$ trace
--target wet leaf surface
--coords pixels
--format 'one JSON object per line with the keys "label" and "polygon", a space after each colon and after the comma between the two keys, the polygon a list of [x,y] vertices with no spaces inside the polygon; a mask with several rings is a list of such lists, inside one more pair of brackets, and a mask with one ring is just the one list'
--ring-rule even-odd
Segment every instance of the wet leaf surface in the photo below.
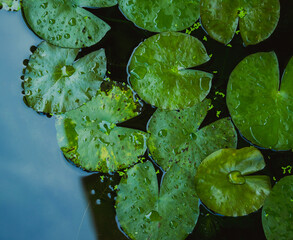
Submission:
{"label": "wet leaf surface", "polygon": [[227,118],[222,119],[200,129],[199,127],[206,116],[208,111],[210,100],[205,99],[202,103],[197,104],[193,107],[178,111],[163,110],[157,109],[151,119],[148,126],[148,132],[150,133],[150,137],[148,140],[148,147],[153,158],[164,170],[168,170],[175,162],[182,167],[194,173],[201,162],[210,154],[222,148],[236,148],[237,144],[237,134],[231,121]]}
{"label": "wet leaf surface", "polygon": [[293,130],[293,89],[292,85],[293,77],[293,57],[289,62],[280,83],[279,82],[280,75],[277,56],[273,51],[266,53],[258,53],[250,55],[240,62],[231,74],[227,88],[227,104],[233,121],[242,134],[246,138],[254,144],[266,148],[271,148],[277,150],[289,150],[293,148],[293,137],[291,133]]}
{"label": "wet leaf surface", "polygon": [[170,239],[185,239],[188,234],[192,231],[197,221],[199,213],[198,199],[195,193],[194,184],[194,177],[181,168],[177,165],[172,166],[170,170],[164,177],[159,191],[158,184],[156,173],[152,163],[148,162],[138,164],[127,171],[127,178],[122,178],[118,188],[119,189],[116,204],[116,210],[119,222],[124,230],[131,239],[143,240],[146,239],[160,239],[165,240]]}
{"label": "wet leaf surface", "polygon": [[262,212],[262,222],[265,234],[268,240],[287,240],[292,239],[293,233],[293,214],[292,216],[293,210],[293,176],[286,176],[276,183],[267,199],[266,200]]}
{"label": "wet leaf surface", "polygon": [[0,0],[0,9],[3,9],[7,11],[19,11],[21,8],[19,0]]}
{"label": "wet leaf surface", "polygon": [[[109,25],[88,11],[82,8],[83,6],[92,7],[101,7],[105,6],[105,1],[70,0],[68,1],[52,0],[46,1],[42,0],[38,1],[32,0],[23,0],[22,7],[23,5],[23,11],[27,22],[33,31],[39,36],[50,43],[57,46],[71,48],[80,48],[92,46],[101,40],[110,29]],[[113,1],[109,3],[112,5]]]}
{"label": "wet leaf surface", "polygon": [[210,91],[211,83],[213,75],[209,73],[197,70],[189,69],[200,65],[206,62],[210,59],[203,44],[196,38],[186,34],[173,32],[168,32],[155,35],[147,39],[136,48],[133,53],[129,63],[129,77],[131,84],[140,97],[147,102],[157,107],[165,109],[180,109],[190,107],[204,99]]}
{"label": "wet leaf surface", "polygon": [[254,45],[268,38],[274,31],[278,23],[280,15],[280,5],[279,0],[228,0],[224,1],[212,0],[201,0],[201,21],[203,26],[210,36],[221,43],[228,44],[232,39],[237,29],[238,24],[239,22],[239,27],[242,38],[245,45]]}
{"label": "wet leaf surface", "polygon": [[224,149],[214,152],[205,159],[198,168],[195,179],[197,193],[201,201],[210,209],[220,214],[227,216],[243,216],[256,211],[261,208],[266,198],[270,194],[271,185],[269,176],[261,175],[250,175],[261,170],[266,166],[262,155],[259,150],[253,147],[247,147],[238,150],[234,149]]}
{"label": "wet leaf surface", "polygon": [[146,149],[146,145],[147,133],[134,129],[119,127],[116,124],[127,120],[137,116],[140,112],[141,105],[133,100],[133,93],[127,86],[119,87],[114,84],[106,91],[99,90],[97,96],[83,106],[59,116],[56,122],[57,135],[58,143],[66,158],[82,168],[89,171],[110,172],[125,168],[138,161],[138,156],[143,155]]}
{"label": "wet leaf surface", "polygon": [[106,72],[106,57],[103,49],[93,52],[76,61],[75,60],[78,53],[78,49],[69,49],[56,47],[46,42],[42,42],[31,56],[25,70],[24,79],[25,98],[27,105],[39,112],[50,113],[62,113],[77,108],[95,96],[101,84]]}
{"label": "wet leaf surface", "polygon": [[93,7],[98,8],[107,7],[111,7],[117,4],[118,2],[118,0],[72,0],[73,3],[82,7]]}
{"label": "wet leaf surface", "polygon": [[190,26],[194,23],[199,19],[199,0],[188,1],[180,0],[159,0],[155,1],[143,0],[119,0],[119,7],[122,13],[131,21],[139,27],[150,31],[157,32],[176,31],[180,31]]}

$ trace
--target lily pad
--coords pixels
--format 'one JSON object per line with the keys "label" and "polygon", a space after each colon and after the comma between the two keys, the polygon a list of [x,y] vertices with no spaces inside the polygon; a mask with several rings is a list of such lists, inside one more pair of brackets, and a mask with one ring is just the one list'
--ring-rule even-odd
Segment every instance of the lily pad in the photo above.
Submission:
{"label": "lily pad", "polygon": [[210,59],[203,44],[198,39],[186,34],[173,32],[168,32],[155,35],[147,39],[138,46],[133,53],[129,63],[129,76],[131,84],[140,97],[147,102],[160,108],[167,109],[180,109],[192,106],[201,101],[206,97],[210,90],[213,75],[199,70],[187,69],[198,66],[206,62]]}
{"label": "lily pad", "polygon": [[78,48],[87,47],[95,44],[101,40],[110,29],[109,25],[88,11],[82,8],[81,6],[94,7],[104,7],[104,1],[69,0],[65,1],[57,0],[23,0],[22,4],[24,15],[28,24],[36,34],[50,43],[61,47],[74,48]]}
{"label": "lily pad", "polygon": [[110,7],[115,6],[118,2],[118,0],[72,0],[75,4],[84,7],[95,7],[95,8]]}
{"label": "lily pad", "polygon": [[178,240],[185,239],[188,234],[191,233],[197,221],[199,214],[199,202],[195,192],[194,183],[194,179],[187,172],[175,164],[164,177],[159,191],[158,186],[158,182],[155,170],[150,161],[136,165],[127,172],[127,178],[122,178],[118,188],[119,189],[116,204],[116,211],[119,222],[124,230],[131,239],[136,240],[154,239],[167,240]]}
{"label": "lily pad", "polygon": [[107,91],[103,90],[99,90],[97,95],[90,101],[81,107],[59,116],[56,122],[57,135],[58,143],[65,156],[78,166],[89,171],[110,172],[125,168],[138,161],[138,156],[143,155],[146,150],[146,145],[147,133],[134,129],[119,127],[115,125],[139,115],[141,109],[141,105],[133,100],[133,93],[127,86],[121,87],[113,85]]}
{"label": "lily pad", "polygon": [[68,111],[76,108],[88,101],[96,94],[106,73],[106,57],[103,49],[93,52],[76,61],[75,60],[78,53],[78,49],[68,49],[56,47],[46,42],[42,42],[31,56],[25,71],[24,78],[25,99],[28,105],[38,112],[53,113],[59,113]]}
{"label": "lily pad", "polygon": [[182,0],[158,0],[154,1],[146,0],[119,0],[119,7],[122,13],[131,21],[141,28],[154,32],[179,31],[183,30],[187,28],[196,22],[199,18],[200,13],[199,4],[199,0],[188,1]]}
{"label": "lily pad", "polygon": [[279,82],[279,69],[277,56],[273,51],[266,53],[258,53],[250,55],[240,62],[231,74],[227,88],[227,104],[233,121],[244,137],[256,145],[266,148],[272,148],[276,150],[287,150],[293,148],[293,136],[291,133],[293,129],[293,57],[289,62],[283,76],[281,86]]}
{"label": "lily pad", "polygon": [[0,9],[3,9],[7,11],[19,11],[21,8],[19,0],[0,0]]}
{"label": "lily pad", "polygon": [[150,132],[150,137],[148,140],[148,147],[153,158],[164,170],[168,170],[174,163],[178,163],[182,167],[194,172],[202,161],[210,154],[222,148],[236,148],[237,144],[237,134],[231,121],[227,118],[222,119],[200,129],[199,128],[202,122],[206,116],[208,111],[210,100],[206,100],[190,108],[178,111],[163,110],[157,109],[151,119],[148,126],[148,132]]}
{"label": "lily pad", "polygon": [[227,216],[243,216],[251,213],[261,208],[266,198],[269,195],[271,187],[269,176],[259,175],[250,175],[261,170],[266,166],[262,155],[259,150],[253,147],[247,147],[238,150],[234,149],[222,149],[215,152],[208,156],[201,164],[198,168],[195,180],[197,193],[201,201],[210,209],[220,214]]}
{"label": "lily pad", "polygon": [[280,15],[280,5],[279,0],[227,0],[223,1],[213,0],[202,0],[201,3],[200,13],[203,26],[210,36],[221,43],[228,44],[232,39],[237,29],[238,23],[239,21],[239,27],[241,35],[245,45],[254,45],[268,38],[274,31],[278,23]]}
{"label": "lily pad", "polygon": [[286,176],[279,181],[273,188],[270,194],[266,200],[262,212],[262,222],[265,234],[268,240],[287,240],[292,239],[293,233],[293,214],[292,216],[293,208],[293,176]]}

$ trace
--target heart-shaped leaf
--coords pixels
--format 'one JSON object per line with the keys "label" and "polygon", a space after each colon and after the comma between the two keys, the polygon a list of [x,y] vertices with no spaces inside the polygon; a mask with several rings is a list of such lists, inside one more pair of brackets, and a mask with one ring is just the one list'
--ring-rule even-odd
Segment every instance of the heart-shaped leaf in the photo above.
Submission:
{"label": "heart-shaped leaf", "polygon": [[278,23],[280,15],[280,5],[279,0],[227,0],[223,1],[213,0],[202,0],[201,3],[200,13],[203,26],[210,36],[221,43],[228,44],[232,39],[237,29],[238,23],[239,21],[239,27],[241,35],[245,45],[251,45],[256,44],[268,38],[274,31]]}
{"label": "heart-shaped leaf", "polygon": [[255,144],[265,148],[272,148],[278,150],[287,150],[293,148],[293,135],[291,134],[293,130],[293,57],[290,61],[284,73],[281,86],[279,82],[279,72],[278,59],[273,51],[268,53],[258,53],[250,55],[240,62],[231,74],[227,88],[227,104],[233,121],[245,138]]}
{"label": "heart-shaped leaf", "polygon": [[24,78],[25,99],[28,105],[38,112],[53,113],[59,113],[68,111],[76,108],[88,101],[96,94],[106,73],[106,57],[103,49],[93,52],[76,61],[75,60],[78,53],[78,49],[69,49],[56,47],[45,42],[42,42],[31,56],[25,71]]}
{"label": "heart-shaped leaf", "polygon": [[119,0],[119,7],[123,14],[131,21],[137,25],[137,26],[150,31],[156,32],[177,31],[181,31],[195,23],[199,17],[199,0],[188,1],[182,0],[158,0],[154,1],[146,0]]}
{"label": "heart-shaped leaf", "polygon": [[192,106],[201,101],[206,97],[210,90],[211,82],[213,75],[202,71],[188,69],[202,64],[206,62],[210,59],[203,44],[197,39],[187,34],[172,32],[168,32],[155,35],[147,39],[138,46],[133,53],[129,63],[129,76],[131,84],[140,97],[147,102],[160,108],[167,109],[180,109]]}
{"label": "heart-shaped leaf", "polygon": [[243,216],[256,211],[261,208],[266,198],[269,195],[271,187],[269,176],[259,175],[249,175],[261,170],[266,166],[262,154],[255,147],[247,147],[238,150],[234,149],[225,149],[219,150],[211,154],[202,162],[198,168],[195,179],[197,193],[200,199],[207,207],[216,212],[226,216]]}
{"label": "heart-shaped leaf", "polygon": [[140,112],[141,105],[133,100],[133,93],[127,86],[119,87],[115,85],[111,85],[108,90],[99,90],[97,96],[83,106],[59,116],[56,122],[57,136],[58,142],[61,149],[66,157],[82,168],[91,171],[107,172],[125,168],[138,161],[138,156],[143,155],[146,149],[146,145],[147,133],[137,130],[117,126],[116,124],[127,120],[137,116]]}
{"label": "heart-shaped leaf", "polygon": [[193,229],[196,224],[199,214],[198,199],[195,193],[194,184],[194,178],[184,170],[175,164],[164,177],[159,191],[158,186],[158,182],[155,170],[151,162],[141,163],[136,165],[127,172],[127,178],[122,178],[118,188],[119,189],[116,204],[116,211],[119,222],[124,230],[131,239],[136,240],[154,239],[167,240],[180,240],[185,238]]}
{"label": "heart-shaped leaf", "polygon": [[265,234],[268,240],[287,240],[292,239],[293,233],[293,214],[292,216],[293,210],[293,176],[286,176],[279,181],[273,188],[270,194],[266,200],[262,212],[262,222]]}
{"label": "heart-shaped leaf", "polygon": [[237,144],[237,134],[231,121],[227,118],[222,119],[200,129],[199,127],[206,116],[208,111],[210,100],[205,99],[202,103],[197,104],[193,107],[178,111],[163,110],[157,109],[151,119],[148,126],[148,132],[150,132],[150,137],[148,140],[148,147],[153,158],[165,171],[176,162],[182,167],[194,172],[201,162],[203,160],[210,154],[222,148],[236,148]]}
{"label": "heart-shaped leaf", "polygon": [[88,47],[95,44],[101,40],[110,29],[110,26],[90,12],[82,8],[81,6],[94,7],[104,6],[104,1],[69,0],[65,1],[57,0],[23,0],[22,7],[23,5],[23,11],[27,22],[36,34],[50,43],[61,47],[76,48]]}
{"label": "heart-shaped leaf", "polygon": [[19,0],[0,0],[0,9],[3,9],[7,11],[19,11],[21,7],[20,4]]}

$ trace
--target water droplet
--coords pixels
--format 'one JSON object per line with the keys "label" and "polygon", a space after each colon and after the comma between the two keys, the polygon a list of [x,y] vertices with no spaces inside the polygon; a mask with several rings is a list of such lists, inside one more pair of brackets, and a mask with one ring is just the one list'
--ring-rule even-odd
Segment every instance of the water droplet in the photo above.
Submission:
{"label": "water droplet", "polygon": [[165,129],[163,129],[159,131],[158,134],[159,137],[166,137],[167,135],[167,130]]}
{"label": "water droplet", "polygon": [[46,9],[48,5],[48,3],[46,2],[40,5],[42,7],[40,8]]}
{"label": "water droplet", "polygon": [[76,19],[75,18],[71,18],[68,22],[69,25],[71,26],[75,26],[76,24]]}
{"label": "water droplet", "polygon": [[70,37],[70,33],[69,35],[68,33],[64,35],[64,38],[69,39]]}

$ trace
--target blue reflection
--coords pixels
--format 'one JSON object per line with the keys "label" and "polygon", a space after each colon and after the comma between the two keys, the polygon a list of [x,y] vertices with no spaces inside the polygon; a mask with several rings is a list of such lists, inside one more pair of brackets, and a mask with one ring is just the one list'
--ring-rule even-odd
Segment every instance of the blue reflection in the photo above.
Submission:
{"label": "blue reflection", "polygon": [[21,13],[11,13],[1,10],[0,15],[0,111],[0,165],[1,169],[0,182],[0,211],[1,215],[0,222],[0,239],[25,239],[35,240],[70,239],[96,239],[95,232],[92,225],[88,208],[88,201],[84,197],[80,178],[84,175],[68,165],[61,154],[57,143],[53,117],[49,119],[34,112],[23,104],[21,90],[21,77],[24,59],[28,59],[30,54],[29,48],[33,45],[38,45],[41,41],[28,28],[22,19]]}

